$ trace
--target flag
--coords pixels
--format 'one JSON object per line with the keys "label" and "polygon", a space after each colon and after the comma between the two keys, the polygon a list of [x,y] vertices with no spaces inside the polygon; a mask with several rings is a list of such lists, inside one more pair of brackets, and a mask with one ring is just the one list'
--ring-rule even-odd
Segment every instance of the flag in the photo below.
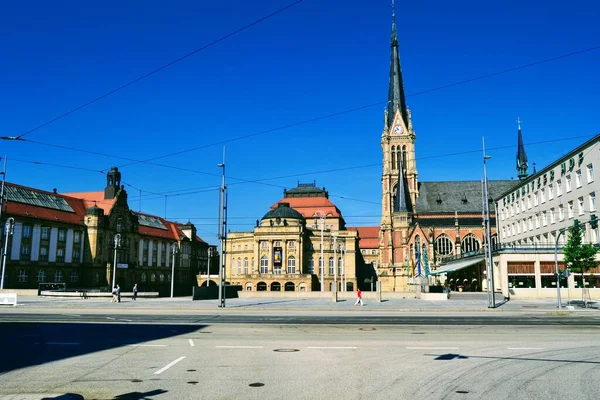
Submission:
{"label": "flag", "polygon": [[427,248],[425,244],[423,244],[423,262],[425,270],[425,275],[426,277],[430,276],[430,267],[427,252]]}

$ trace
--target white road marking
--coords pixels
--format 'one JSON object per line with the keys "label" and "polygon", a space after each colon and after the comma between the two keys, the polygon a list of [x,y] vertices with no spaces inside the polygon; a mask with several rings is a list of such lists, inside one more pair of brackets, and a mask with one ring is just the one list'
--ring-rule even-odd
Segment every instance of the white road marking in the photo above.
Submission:
{"label": "white road marking", "polygon": [[240,349],[260,349],[264,347],[262,346],[215,346],[215,348],[223,348]]}
{"label": "white road marking", "polygon": [[116,320],[116,318],[110,317],[106,317],[106,319],[111,320]]}
{"label": "white road marking", "polygon": [[131,344],[130,347],[167,347],[167,345],[159,344]]}
{"label": "white road marking", "polygon": [[529,347],[509,347],[506,349],[511,350],[543,350],[543,348]]}
{"label": "white road marking", "polygon": [[309,346],[308,349],[357,349],[357,347],[347,346],[336,346],[338,347],[332,346],[324,346],[320,347],[314,346]]}
{"label": "white road marking", "polygon": [[457,350],[460,348],[456,347],[406,347],[407,350]]}
{"label": "white road marking", "polygon": [[66,316],[81,317],[81,315],[75,314],[62,314],[60,315]]}
{"label": "white road marking", "polygon": [[168,364],[164,367],[153,373],[156,374],[160,374],[173,366],[181,361],[187,357],[185,356],[183,356],[179,358]]}
{"label": "white road marking", "polygon": [[74,342],[47,342],[47,345],[80,345],[80,343]]}
{"label": "white road marking", "polygon": [[131,322],[132,322],[132,320],[126,319],[120,319],[120,321]]}
{"label": "white road marking", "polygon": [[193,340],[191,339],[189,339],[189,343],[191,347],[194,347],[195,345]]}

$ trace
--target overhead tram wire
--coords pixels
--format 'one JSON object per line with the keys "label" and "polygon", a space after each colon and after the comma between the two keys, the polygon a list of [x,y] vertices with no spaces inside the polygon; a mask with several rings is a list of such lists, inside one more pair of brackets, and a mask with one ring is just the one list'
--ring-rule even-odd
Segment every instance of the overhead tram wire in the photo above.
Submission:
{"label": "overhead tram wire", "polygon": [[52,119],[15,137],[17,140],[78,111],[138,82],[144,79],[170,67],[192,56],[217,44],[227,39],[287,10],[303,2],[305,0],[297,0],[285,6],[246,25],[243,26],[228,34],[221,37],[174,60],[118,87],[112,90]]}

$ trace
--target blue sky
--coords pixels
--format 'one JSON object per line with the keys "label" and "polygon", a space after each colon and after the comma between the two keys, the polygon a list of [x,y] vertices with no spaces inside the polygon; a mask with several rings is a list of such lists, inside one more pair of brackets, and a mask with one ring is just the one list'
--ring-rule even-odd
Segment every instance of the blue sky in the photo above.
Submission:
{"label": "blue sky", "polygon": [[[420,180],[480,180],[482,175],[481,154],[441,157],[435,156],[480,149],[483,134],[488,148],[515,146],[507,149],[492,150],[488,170],[491,179],[515,179],[516,119],[521,117],[525,143],[555,141],[526,147],[529,160],[543,166],[600,131],[600,50],[421,95],[410,94],[600,45],[599,4],[593,1],[511,1],[497,2],[465,1],[435,2],[397,2],[397,20],[405,89],[417,136],[417,166]],[[67,117],[25,136],[29,140],[141,160],[202,146],[386,100],[389,65],[390,5],[388,0],[306,0],[288,10]],[[5,3],[0,14],[0,88],[0,135],[18,135],[278,9],[293,1],[279,0],[211,2],[209,1],[109,1],[100,3],[23,1]],[[379,224],[381,158],[380,139],[383,123],[383,105],[323,120],[227,143],[230,230],[248,230],[282,195],[283,188],[314,180],[328,190],[350,225]],[[0,142],[0,154],[9,156],[7,180],[24,185],[62,192],[103,190],[106,178],[99,171],[120,165],[132,209],[139,209],[139,187],[142,191],[142,211],[165,216],[165,196],[148,193],[167,193],[167,218],[194,222],[203,238],[216,243],[218,192],[222,146],[212,146],[153,161],[192,172],[141,163],[125,166],[125,160],[25,142]],[[238,182],[299,174],[305,175],[264,181],[272,186]],[[317,172],[372,164],[376,166],[324,173]],[[176,196],[179,190],[199,188],[202,192]],[[93,171],[55,167],[48,164],[85,168]]]}

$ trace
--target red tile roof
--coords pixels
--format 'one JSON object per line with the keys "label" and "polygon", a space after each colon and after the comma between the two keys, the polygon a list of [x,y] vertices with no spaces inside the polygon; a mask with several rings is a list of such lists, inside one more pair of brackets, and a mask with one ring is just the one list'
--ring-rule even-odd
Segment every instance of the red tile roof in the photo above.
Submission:
{"label": "red tile roof", "polygon": [[324,197],[289,197],[280,200],[269,208],[273,209],[277,208],[277,203],[289,203],[290,207],[301,213],[306,218],[314,218],[316,211],[322,211],[327,216],[338,217],[342,217],[341,213],[333,203],[328,199]]}
{"label": "red tile roof", "polygon": [[365,226],[363,227],[348,227],[347,230],[354,230],[358,232],[359,240],[359,249],[375,249],[379,247],[379,236],[380,226]]}
{"label": "red tile roof", "polygon": [[104,210],[104,215],[109,215],[111,210],[114,205],[116,201],[116,197],[113,199],[104,200],[104,191],[99,191],[95,192],[87,192],[65,193],[62,195],[72,197],[83,200],[86,209],[96,205]]}

